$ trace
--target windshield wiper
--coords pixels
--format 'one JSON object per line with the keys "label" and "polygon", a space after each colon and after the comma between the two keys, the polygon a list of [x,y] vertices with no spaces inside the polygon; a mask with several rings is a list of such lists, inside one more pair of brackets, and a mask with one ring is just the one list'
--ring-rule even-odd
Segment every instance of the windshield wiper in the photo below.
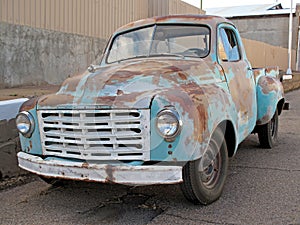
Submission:
{"label": "windshield wiper", "polygon": [[142,58],[148,57],[148,55],[137,55],[132,57],[121,59],[114,62],[116,62],[120,63],[121,62],[127,60],[133,59]]}
{"label": "windshield wiper", "polygon": [[183,59],[185,58],[185,56],[180,54],[172,53],[155,53],[157,54],[143,55],[138,55],[131,57],[122,59],[115,61],[115,62],[119,63],[126,60],[141,58],[153,57],[160,56],[172,56],[179,57]]}
{"label": "windshield wiper", "polygon": [[154,53],[156,54],[152,54],[148,55],[151,57],[160,56],[172,56],[179,57],[183,59],[185,58],[185,56],[180,54],[172,53]]}

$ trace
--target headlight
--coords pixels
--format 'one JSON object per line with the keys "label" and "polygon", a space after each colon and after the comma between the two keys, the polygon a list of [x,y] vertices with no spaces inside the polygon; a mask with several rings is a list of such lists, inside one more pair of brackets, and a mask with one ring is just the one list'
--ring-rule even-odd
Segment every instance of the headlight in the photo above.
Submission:
{"label": "headlight", "polygon": [[18,130],[22,135],[26,137],[30,137],[34,129],[34,120],[32,115],[28,112],[23,111],[18,114],[16,118],[16,125]]}
{"label": "headlight", "polygon": [[172,109],[164,109],[157,114],[156,122],[156,126],[158,131],[161,136],[167,139],[172,139],[174,138],[180,133],[182,125],[182,122],[177,111],[176,111]]}

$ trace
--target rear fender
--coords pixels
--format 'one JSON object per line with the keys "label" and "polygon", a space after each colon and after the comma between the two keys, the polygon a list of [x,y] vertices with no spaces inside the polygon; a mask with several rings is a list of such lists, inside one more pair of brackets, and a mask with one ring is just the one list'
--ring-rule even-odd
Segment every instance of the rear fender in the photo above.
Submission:
{"label": "rear fender", "polygon": [[257,120],[256,124],[261,125],[265,124],[269,122],[273,116],[277,108],[279,101],[284,100],[284,94],[283,87],[279,79],[276,78],[276,76],[262,76],[258,78],[256,90],[257,92],[257,101],[258,107]]}

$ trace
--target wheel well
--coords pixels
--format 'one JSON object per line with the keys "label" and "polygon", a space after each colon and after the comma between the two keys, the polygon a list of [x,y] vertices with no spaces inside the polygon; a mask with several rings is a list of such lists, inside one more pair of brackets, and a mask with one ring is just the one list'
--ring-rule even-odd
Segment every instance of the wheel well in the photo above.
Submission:
{"label": "wheel well", "polygon": [[236,142],[236,137],[233,125],[230,121],[223,121],[219,126],[222,130],[223,132],[224,130],[224,135],[227,146],[228,154],[229,157],[231,157],[233,156],[235,152]]}
{"label": "wheel well", "polygon": [[282,111],[284,104],[285,101],[284,98],[280,100],[277,105],[278,113],[278,115],[280,115]]}

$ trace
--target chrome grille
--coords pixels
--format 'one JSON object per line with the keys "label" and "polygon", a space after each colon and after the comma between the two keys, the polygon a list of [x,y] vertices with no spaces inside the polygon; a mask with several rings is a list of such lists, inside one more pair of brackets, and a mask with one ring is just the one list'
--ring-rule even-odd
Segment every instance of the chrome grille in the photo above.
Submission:
{"label": "chrome grille", "polygon": [[39,110],[38,114],[42,147],[44,155],[48,155],[55,156],[73,158],[88,160],[142,160],[146,161],[150,159],[150,114],[149,110]]}

